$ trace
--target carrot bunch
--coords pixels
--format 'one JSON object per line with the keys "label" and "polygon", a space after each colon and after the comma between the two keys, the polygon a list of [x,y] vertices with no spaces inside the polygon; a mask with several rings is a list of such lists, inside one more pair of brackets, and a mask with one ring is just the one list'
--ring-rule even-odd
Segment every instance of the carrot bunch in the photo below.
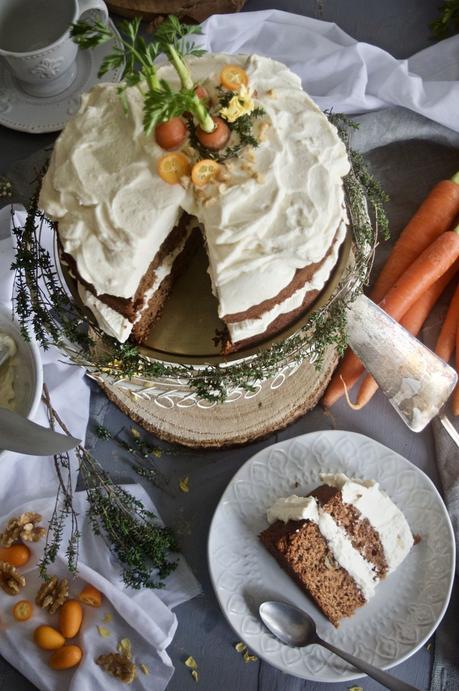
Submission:
{"label": "carrot bunch", "polygon": [[[431,191],[401,234],[370,293],[370,297],[414,335],[418,334],[424,322],[443,291],[459,270],[459,225],[454,228],[454,222],[459,213],[459,171],[453,178],[439,182]],[[349,348],[324,394],[323,402],[326,407],[330,407],[355,384],[364,371],[364,366]],[[452,300],[436,346],[436,352],[448,362],[456,346],[456,365],[459,372],[459,286]],[[354,408],[360,409],[371,399],[378,387],[371,374],[364,377]],[[459,385],[453,395],[453,414],[459,415]]]}

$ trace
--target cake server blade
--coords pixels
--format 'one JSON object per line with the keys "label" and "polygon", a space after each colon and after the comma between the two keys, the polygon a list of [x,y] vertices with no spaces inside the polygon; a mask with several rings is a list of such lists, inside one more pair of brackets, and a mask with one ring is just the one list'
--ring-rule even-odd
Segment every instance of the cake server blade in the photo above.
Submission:
{"label": "cake server blade", "polygon": [[453,391],[457,380],[457,374],[451,367],[406,330],[366,296],[362,294],[357,297],[348,308],[347,315],[348,339],[350,347],[361,360],[368,372],[372,375],[391,404],[410,429],[416,432],[422,431],[433,418],[439,414]]}
{"label": "cake server blade", "polygon": [[69,435],[60,434],[37,424],[31,421],[19,414],[0,407],[0,449],[5,450],[34,455],[48,455],[65,452],[73,448],[79,444],[81,441]]}

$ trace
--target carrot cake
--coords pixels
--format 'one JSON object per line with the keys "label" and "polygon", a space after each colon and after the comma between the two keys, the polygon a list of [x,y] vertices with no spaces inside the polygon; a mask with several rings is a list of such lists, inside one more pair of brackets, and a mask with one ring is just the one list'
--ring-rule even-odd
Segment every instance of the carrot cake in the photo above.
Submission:
{"label": "carrot cake", "polygon": [[349,478],[343,474],[325,474],[320,476],[323,484],[306,497],[292,496],[278,499],[267,513],[269,527],[260,534],[260,540],[282,567],[316,603],[331,622],[337,627],[344,617],[349,617],[374,595],[377,584],[396,569],[408,554],[414,542],[410,528],[403,514],[376,482]]}
{"label": "carrot cake", "polygon": [[[160,312],[180,263],[188,261],[197,234],[202,234],[208,256],[212,289],[219,302],[219,315],[227,327],[229,351],[259,341],[288,324],[314,300],[330,276],[347,230],[342,179],[350,169],[347,154],[335,128],[302,89],[300,78],[281,63],[262,56],[209,54],[188,61],[194,82],[203,86],[215,115],[224,112],[218,104],[222,90],[218,76],[226,65],[239,65],[248,76],[249,86],[239,103],[253,102],[262,114],[254,125],[258,146],[244,148],[221,165],[219,175],[203,186],[195,185],[187,173],[178,184],[169,184],[158,174],[158,160],[165,154],[153,135],[145,133],[143,125],[143,94],[134,86],[124,92],[125,109],[119,97],[119,84],[100,83],[82,97],[81,107],[58,138],[41,189],[40,206],[55,223],[63,255],[77,278],[82,301],[93,313],[101,328],[119,341],[142,341]],[[180,84],[171,65],[163,65],[157,74],[174,88]],[[200,157],[189,138],[179,149],[192,163]],[[233,129],[228,146],[237,148],[239,134]]]}

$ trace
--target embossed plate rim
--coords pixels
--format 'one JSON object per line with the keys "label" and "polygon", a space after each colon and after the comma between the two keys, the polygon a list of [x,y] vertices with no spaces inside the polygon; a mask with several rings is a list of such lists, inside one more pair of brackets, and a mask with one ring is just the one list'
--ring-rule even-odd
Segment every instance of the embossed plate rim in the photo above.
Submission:
{"label": "embossed plate rim", "polygon": [[[250,458],[237,472],[226,488],[217,506],[210,526],[207,549],[211,581],[222,611],[229,624],[254,653],[281,671],[306,679],[333,683],[353,680],[363,676],[318,645],[303,649],[291,649],[277,641],[264,628],[249,607],[260,601],[255,597],[243,597],[241,583],[233,586],[234,568],[246,589],[258,568],[258,583],[263,592],[263,600],[266,593],[294,603],[310,612],[317,622],[319,633],[332,642],[387,669],[399,664],[418,651],[430,637],[442,619],[450,600],[455,568],[455,544],[451,522],[440,494],[428,476],[404,457],[365,435],[341,430],[314,432],[280,442],[262,450]],[[293,489],[294,480],[303,480],[303,491],[308,491],[318,484],[318,473],[342,470],[352,473],[363,462],[368,469],[364,477],[377,480],[399,504],[409,492],[423,494],[422,507],[427,506],[426,513],[409,501],[403,508],[415,533],[422,522],[423,514],[437,521],[441,532],[424,531],[423,539],[394,574],[377,587],[375,598],[336,630],[283,571],[258,542],[257,534],[265,525],[262,509],[256,506],[263,492],[265,509],[275,497],[283,496],[282,483]],[[401,646],[401,654],[384,651],[384,639],[396,650],[399,636],[403,640],[407,630],[415,636],[415,642]],[[397,597],[404,601],[406,594],[413,594],[405,608],[411,614],[396,621]],[[420,598],[421,585],[429,589],[429,572],[436,596],[440,583],[440,595],[431,601]],[[376,640],[383,639],[382,646],[369,647],[368,631],[372,628]],[[271,486],[263,489],[260,471],[267,469]],[[320,459],[320,447],[327,450],[327,458],[337,455],[332,465]],[[441,564],[436,551],[436,545],[445,550]],[[244,500],[235,500],[237,487],[242,488]],[[234,613],[234,603],[242,604],[243,614]],[[244,511],[249,518],[250,530],[243,522]],[[382,626],[392,626],[393,632],[388,636]],[[231,540],[235,541],[236,547],[231,559]],[[237,531],[230,523],[238,518]],[[252,572],[247,570],[246,559],[250,560]],[[309,455],[307,465],[303,463],[306,451]],[[301,459],[294,461],[299,447]],[[371,446],[375,456],[367,456]],[[359,459],[357,449],[366,454]]]}

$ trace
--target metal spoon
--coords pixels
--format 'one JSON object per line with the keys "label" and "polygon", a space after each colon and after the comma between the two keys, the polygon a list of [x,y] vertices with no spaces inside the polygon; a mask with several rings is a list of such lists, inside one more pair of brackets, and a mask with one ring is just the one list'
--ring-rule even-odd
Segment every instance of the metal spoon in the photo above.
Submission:
{"label": "metal spoon", "polygon": [[420,691],[411,685],[406,683],[362,660],[357,658],[325,641],[318,636],[315,623],[307,613],[287,603],[272,601],[268,601],[261,604],[259,608],[260,617],[267,628],[284,643],[292,647],[301,647],[316,644],[321,645],[342,658],[366,674],[393,691]]}

